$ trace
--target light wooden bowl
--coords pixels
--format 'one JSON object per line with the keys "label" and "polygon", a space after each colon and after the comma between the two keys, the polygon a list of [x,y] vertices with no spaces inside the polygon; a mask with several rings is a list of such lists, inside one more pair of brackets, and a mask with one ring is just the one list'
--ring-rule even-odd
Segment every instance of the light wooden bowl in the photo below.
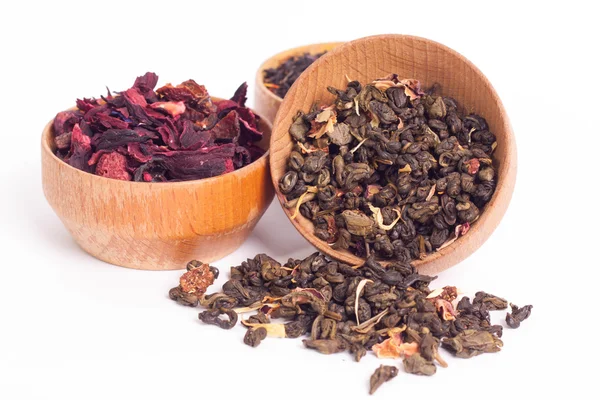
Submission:
{"label": "light wooden bowl", "polygon": [[275,117],[283,99],[272,92],[264,85],[264,70],[277,67],[288,58],[306,53],[313,54],[318,54],[325,51],[329,51],[343,43],[341,42],[333,42],[329,43],[321,43],[302,46],[286,50],[275,55],[268,59],[261,65],[256,74],[254,96],[254,107],[259,114],[262,115],[270,121],[274,121]]}
{"label": "light wooden bowl", "polygon": [[[497,170],[497,188],[493,197],[467,235],[460,238],[451,245],[413,263],[421,272],[435,274],[456,264],[470,255],[486,241],[500,222],[509,204],[514,189],[517,167],[517,156],[514,136],[502,102],[486,77],[467,59],[455,51],[438,43],[423,38],[401,35],[381,35],[359,39],[339,46],[313,63],[298,79],[285,97],[275,120],[271,144],[271,173],[277,196],[281,203],[285,202],[284,196],[279,190],[278,183],[286,170],[286,163],[293,144],[288,131],[293,117],[299,109],[308,112],[313,103],[330,104],[334,96],[327,91],[327,87],[346,88],[346,76],[363,84],[395,72],[404,78],[415,78],[421,81],[425,88],[439,82],[443,94],[454,98],[469,111],[477,112],[486,118],[491,130],[497,137],[498,146],[493,154]],[[351,264],[359,264],[364,261],[347,251],[337,251],[313,235],[314,228],[310,221],[299,215],[292,223],[305,238],[318,249],[336,259]],[[292,211],[284,208],[285,213],[291,218]]]}
{"label": "light wooden bowl", "polygon": [[[171,270],[185,268],[187,262],[193,259],[210,262],[221,258],[237,249],[247,238],[271,202],[274,195],[268,165],[269,152],[251,164],[233,172],[221,176],[194,181],[154,183],[121,181],[102,177],[73,168],[55,156],[51,121],[45,128],[42,135],[42,167],[43,189],[47,200],[79,246],[94,257],[115,265],[137,269],[156,270]],[[257,144],[267,150],[271,133],[271,124],[262,118],[258,124],[265,137]]]}

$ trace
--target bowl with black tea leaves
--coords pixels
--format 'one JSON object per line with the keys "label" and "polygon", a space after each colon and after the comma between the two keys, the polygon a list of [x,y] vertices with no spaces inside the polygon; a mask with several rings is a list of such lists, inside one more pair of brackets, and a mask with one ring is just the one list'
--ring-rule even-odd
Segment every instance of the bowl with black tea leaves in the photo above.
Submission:
{"label": "bowl with black tea leaves", "polygon": [[96,99],[79,99],[75,108],[61,112],[45,127],[42,137],[42,169],[44,193],[49,203],[79,246],[94,257],[116,265],[138,269],[159,270],[183,269],[191,258],[207,262],[224,257],[241,245],[250,234],[272,200],[273,192],[268,165],[271,124],[245,106],[246,84],[241,85],[232,98],[227,100],[210,96],[204,87],[191,80],[176,86],[168,84],[154,91],[158,78],[153,72],[137,78],[131,89]]}
{"label": "bowl with black tea leaves", "polygon": [[256,82],[254,104],[255,108],[258,113],[271,121],[273,121],[281,103],[287,92],[294,82],[306,68],[322,55],[340,45],[342,42],[329,42],[306,45],[294,48],[283,51],[267,59],[259,68],[256,75],[255,84]]}
{"label": "bowl with black tea leaves", "polygon": [[500,99],[488,80],[472,63],[452,49],[427,39],[402,35],[379,35],[360,39],[340,45],[318,59],[300,75],[285,97],[275,118],[271,144],[270,169],[277,196],[291,222],[310,243],[333,258],[354,265],[360,265],[369,257],[385,262],[411,263],[423,273],[433,274],[453,266],[470,255],[488,239],[501,220],[509,204],[515,184],[517,161],[515,141],[508,117]]}

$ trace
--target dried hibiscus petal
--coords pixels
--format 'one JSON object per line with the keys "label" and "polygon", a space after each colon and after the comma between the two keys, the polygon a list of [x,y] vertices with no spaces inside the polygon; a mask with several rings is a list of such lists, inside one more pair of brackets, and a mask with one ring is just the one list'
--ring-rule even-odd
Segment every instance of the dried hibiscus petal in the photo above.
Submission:
{"label": "dried hibiscus petal", "polygon": [[213,128],[209,132],[212,137],[216,140],[229,142],[234,141],[239,137],[240,133],[240,124],[237,112],[235,111],[230,111],[227,115],[217,122]]}
{"label": "dried hibiscus petal", "polygon": [[128,129],[109,129],[102,134],[94,137],[93,142],[96,150],[103,150],[110,149],[125,145],[132,143],[140,143],[148,141],[150,138],[144,136],[140,136],[136,131]]}
{"label": "dried hibiscus petal", "polygon": [[159,161],[165,168],[169,175],[170,179],[182,180],[201,179],[221,175],[234,170],[233,159],[235,152],[235,147],[232,143],[227,145],[217,146],[208,149],[204,148],[194,151],[174,151],[166,153],[158,154],[154,157],[154,161]]}
{"label": "dried hibiscus petal", "polygon": [[73,167],[83,170],[87,170],[87,162],[91,155],[91,138],[88,136],[83,134],[79,124],[75,124],[71,136],[71,145],[67,161]]}

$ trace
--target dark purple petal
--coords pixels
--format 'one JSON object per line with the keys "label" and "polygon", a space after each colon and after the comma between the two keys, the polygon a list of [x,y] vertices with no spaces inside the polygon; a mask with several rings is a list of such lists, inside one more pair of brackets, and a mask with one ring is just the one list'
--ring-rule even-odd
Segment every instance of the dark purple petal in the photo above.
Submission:
{"label": "dark purple petal", "polygon": [[244,107],[247,99],[247,90],[248,86],[246,82],[243,82],[238,88],[231,99],[231,101],[235,102],[240,107]]}
{"label": "dark purple petal", "polygon": [[140,143],[148,141],[150,138],[146,136],[139,136],[139,134],[133,130],[127,129],[109,129],[101,134],[95,135],[93,139],[93,144],[97,150],[101,150],[112,149],[121,146],[125,146],[131,143]]}
{"label": "dark purple petal", "polygon": [[235,141],[239,138],[240,132],[240,125],[238,115],[236,111],[230,111],[225,117],[218,121],[215,125],[210,131],[211,136],[217,141],[231,142]]}
{"label": "dark purple petal", "polygon": [[215,146],[209,149],[201,149],[194,151],[173,151],[155,155],[153,161],[161,163],[167,171],[169,178],[180,180],[185,180],[200,179],[223,174],[235,170],[232,159],[235,153],[235,144],[225,144],[221,146]]}
{"label": "dark purple petal", "polygon": [[185,121],[183,131],[180,137],[181,147],[187,149],[194,150],[208,145],[211,139],[211,132],[206,130],[201,130],[195,127],[194,123],[190,121]]}

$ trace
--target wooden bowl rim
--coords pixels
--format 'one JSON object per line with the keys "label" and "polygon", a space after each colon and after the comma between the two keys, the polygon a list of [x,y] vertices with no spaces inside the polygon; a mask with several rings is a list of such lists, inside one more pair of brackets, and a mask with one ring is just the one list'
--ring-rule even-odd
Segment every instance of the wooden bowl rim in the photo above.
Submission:
{"label": "wooden bowl rim", "polygon": [[264,83],[264,75],[265,65],[274,59],[278,59],[285,55],[289,54],[289,57],[302,53],[311,48],[320,46],[324,47],[330,47],[332,48],[327,50],[327,53],[347,42],[320,42],[318,43],[313,43],[287,49],[279,52],[264,60],[257,71],[255,81],[260,83],[255,90],[260,90],[267,93],[268,96],[277,101],[282,102],[283,98],[279,97],[267,88]]}
{"label": "wooden bowl rim", "polygon": [[[109,180],[115,184],[126,185],[150,185],[154,184],[165,187],[198,185],[198,184],[214,182],[226,176],[238,176],[241,178],[249,173],[254,172],[254,168],[263,168],[267,166],[267,160],[269,156],[273,126],[271,122],[256,113],[251,109],[254,114],[260,117],[258,124],[264,124],[269,136],[269,140],[265,141],[266,149],[263,155],[251,163],[243,167],[228,173],[212,177],[185,181],[149,182],[145,182],[127,181],[100,176],[92,173],[83,171],[73,167],[55,155],[50,146],[50,142],[52,138],[52,129],[55,118],[52,118],[45,126],[42,133],[42,151],[50,155],[52,160],[64,164],[70,172],[84,175],[92,180],[96,179]],[[225,99],[211,95],[211,99],[220,100]],[[78,109],[76,107],[71,107],[65,111]]]}
{"label": "wooden bowl rim", "polygon": [[[359,44],[376,40],[394,40],[407,39],[428,44],[451,54],[473,70],[481,80],[482,84],[491,90],[492,98],[498,107],[502,130],[507,131],[506,150],[506,158],[499,162],[504,173],[502,180],[498,180],[494,194],[483,210],[482,215],[470,228],[472,234],[461,237],[449,246],[428,255],[422,259],[413,260],[412,264],[417,268],[421,268],[453,253],[461,247],[468,247],[470,243],[476,243],[479,238],[479,234],[486,221],[494,225],[488,234],[482,232],[483,240],[476,246],[473,252],[488,238],[504,216],[513,194],[516,179],[517,157],[516,143],[510,121],[505,108],[497,92],[487,77],[469,60],[454,49],[433,40],[417,36],[400,34],[384,34],[369,36],[343,43],[329,51],[309,66],[300,76],[291,87],[289,92],[295,92],[294,88],[316,69],[347,49]],[[352,264],[362,263],[366,260],[359,257],[346,250],[342,251],[335,250],[302,226],[297,219],[291,220],[291,213],[284,207],[285,197],[280,191],[277,173],[275,169],[273,158],[269,160],[271,176],[276,196],[287,218],[303,237],[320,251],[337,260]],[[279,138],[275,135],[280,125],[286,126],[285,135],[291,124],[283,120],[283,113],[277,113],[273,123],[270,149],[274,149],[274,144]],[[492,214],[491,205],[498,208],[499,217],[497,221],[480,220]],[[506,192],[506,204],[495,204],[497,200],[503,198]],[[377,260],[385,266],[395,260]],[[515,170],[512,174],[506,167],[511,164]],[[280,109],[284,107],[284,102],[292,97],[287,97],[282,100]],[[435,273],[449,267],[436,267]],[[471,253],[460,258],[458,262],[468,257]]]}

